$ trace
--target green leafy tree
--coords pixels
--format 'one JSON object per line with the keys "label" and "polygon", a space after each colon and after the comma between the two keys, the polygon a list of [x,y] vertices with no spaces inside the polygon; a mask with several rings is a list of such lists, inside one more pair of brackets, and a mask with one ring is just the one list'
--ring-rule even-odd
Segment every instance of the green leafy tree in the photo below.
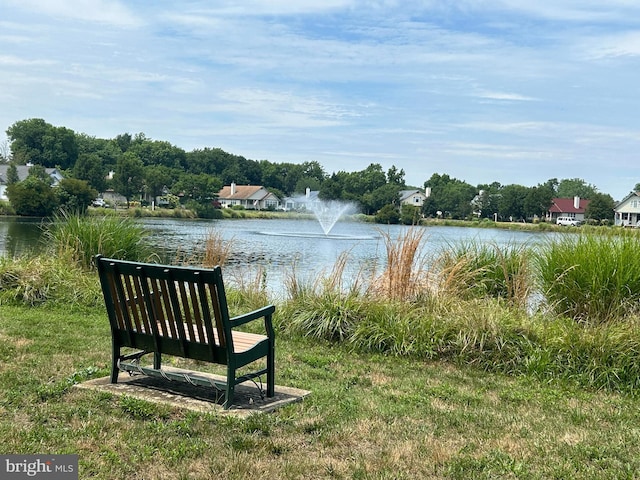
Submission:
{"label": "green leafy tree", "polygon": [[230,156],[230,162],[218,175],[222,180],[224,185],[228,185],[233,182],[237,184],[256,185],[261,184],[262,178],[262,171],[258,162],[252,160],[248,160],[243,157],[235,156]]}
{"label": "green leafy tree", "polygon": [[70,212],[84,213],[93,200],[98,196],[98,191],[90,186],[86,181],[73,178],[63,178],[55,190],[57,194],[60,208]]}
{"label": "green leafy tree", "polygon": [[165,194],[165,188],[170,191],[181,175],[184,175],[183,171],[173,168],[167,167],[163,165],[152,165],[144,167],[144,181],[146,192],[153,197],[159,196]]}
{"label": "green leafy tree", "polygon": [[452,218],[461,219],[469,217],[472,214],[473,208],[472,202],[476,195],[476,188],[465,182],[445,175],[433,174],[431,178],[426,182],[424,186],[431,189],[431,195],[427,199],[423,205],[423,212],[429,216],[437,216],[441,211],[443,216]]}
{"label": "green leafy tree", "polygon": [[43,155],[44,147],[44,138],[53,127],[42,119],[36,118],[18,121],[11,125],[6,131],[8,137],[11,142],[11,149],[13,153],[14,159],[18,164],[26,164],[30,162],[36,164],[42,164],[44,159]]}
{"label": "green leafy tree", "polygon": [[296,168],[289,164],[280,164],[271,162],[266,160],[263,160],[259,162],[262,171],[261,180],[261,184],[271,188],[275,188],[281,191],[293,192],[287,188],[288,178]]}
{"label": "green leafy tree", "polygon": [[308,161],[302,163],[302,175],[303,177],[316,179],[320,184],[327,178],[327,174],[319,162],[315,161]]}
{"label": "green leafy tree", "polygon": [[398,170],[396,166],[392,165],[387,172],[387,183],[392,184],[403,186],[405,185],[405,173],[403,169]]}
{"label": "green leafy tree", "polygon": [[186,169],[187,173],[199,174],[204,173],[220,176],[227,166],[237,163],[237,157],[219,148],[205,148],[191,151],[186,154]]}
{"label": "green leafy tree", "polygon": [[115,191],[126,198],[128,207],[131,199],[135,195],[139,194],[142,190],[144,177],[144,166],[141,160],[134,153],[127,151],[118,159],[115,170],[112,183]]}
{"label": "green leafy tree", "polygon": [[106,187],[106,180],[107,172],[100,156],[96,153],[81,153],[73,169],[73,173],[74,177],[80,180],[86,181],[88,184],[99,192],[105,191]]}
{"label": "green leafy tree", "polygon": [[373,191],[362,196],[361,202],[363,213],[369,215],[373,214],[379,210],[384,206],[388,204],[397,205],[399,198],[399,194],[401,186],[397,184],[386,184],[379,187]]}
{"label": "green leafy tree", "polygon": [[17,166],[13,162],[8,166],[7,171],[7,185],[11,185],[16,183],[19,182],[19,175],[17,170]]}
{"label": "green leafy tree", "polygon": [[75,132],[65,127],[54,127],[44,136],[43,140],[42,165],[49,168],[52,168],[57,166],[63,169],[68,169],[73,167],[78,157],[78,148],[76,140]]}
{"label": "green leafy tree", "polygon": [[58,206],[58,200],[54,191],[48,182],[45,182],[36,176],[30,176],[23,181],[7,186],[7,193],[9,200],[17,215],[44,217],[52,214]]}
{"label": "green leafy tree", "polygon": [[588,219],[603,222],[613,220],[614,214],[615,200],[608,194],[596,193],[591,197],[590,201],[585,210],[585,217]]}
{"label": "green leafy tree", "polygon": [[326,200],[339,200],[343,199],[343,187],[347,180],[347,176],[346,172],[338,172],[332,174],[328,179],[323,182],[319,192],[319,198]]}
{"label": "green leafy tree", "polygon": [[183,193],[185,199],[194,201],[202,205],[207,204],[211,204],[222,187],[222,182],[216,177],[205,174],[184,174],[174,186],[173,189],[175,194]]}
{"label": "green leafy tree", "polygon": [[586,199],[591,199],[596,192],[597,194],[597,188],[591,184],[587,184],[584,180],[577,178],[571,179],[564,179],[559,182],[557,189],[557,196],[560,198],[572,198],[576,196]]}
{"label": "green leafy tree", "polygon": [[115,137],[114,142],[118,147],[121,153],[126,153],[133,143],[133,139],[132,135],[128,133],[123,133],[125,134],[120,134]]}
{"label": "green leafy tree", "polygon": [[373,163],[368,166],[365,170],[358,172],[353,172],[351,175],[351,181],[346,186],[347,191],[360,195],[369,192],[371,192],[383,186],[387,183],[386,175],[383,170],[381,164]]}
{"label": "green leafy tree", "polygon": [[526,218],[526,211],[524,201],[529,192],[529,188],[521,185],[513,184],[505,186],[501,189],[501,196],[498,203],[500,216],[504,219],[520,220]]}
{"label": "green leafy tree", "polygon": [[[116,141],[112,139],[103,139],[90,136],[83,134],[76,134],[76,141],[78,145],[78,161],[80,161],[81,157],[94,155],[98,157],[101,163],[102,168],[105,174],[111,170],[114,170],[118,159],[123,153]],[[88,181],[93,184],[89,178],[82,178]],[[95,189],[98,186],[94,185]]]}
{"label": "green leafy tree", "polygon": [[164,141],[154,141],[150,140],[145,137],[136,138],[136,139],[127,151],[135,153],[145,166],[155,165],[159,165],[170,168],[184,169],[186,165],[186,152],[182,149],[172,145],[168,142]]}
{"label": "green leafy tree", "polygon": [[14,160],[20,164],[32,163],[42,165],[46,167],[54,167],[59,166],[64,169],[72,167],[77,159],[78,149],[74,131],[64,127],[56,127],[38,118],[33,118],[16,122],[8,128],[6,133],[11,142],[11,149],[14,154]]}
{"label": "green leafy tree", "polygon": [[552,204],[553,198],[553,192],[548,188],[538,185],[540,186],[529,188],[529,189],[524,199],[523,205],[525,216],[528,218],[536,216],[541,217],[545,217]]}

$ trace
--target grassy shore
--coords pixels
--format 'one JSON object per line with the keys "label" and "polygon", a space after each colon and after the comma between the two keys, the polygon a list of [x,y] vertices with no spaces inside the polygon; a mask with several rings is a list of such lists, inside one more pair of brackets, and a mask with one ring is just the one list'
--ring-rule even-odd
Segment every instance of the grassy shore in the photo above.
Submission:
{"label": "grassy shore", "polygon": [[[118,235],[104,235],[115,228],[108,218],[59,219],[50,231],[50,250],[46,255],[0,260],[0,453],[77,453],[80,459],[80,478],[135,479],[250,478],[258,473],[273,478],[351,478],[355,479],[474,478],[640,478],[640,447],[637,442],[640,399],[639,283],[640,263],[628,261],[640,248],[639,237],[567,236],[546,246],[542,255],[532,255],[527,249],[470,243],[445,251],[434,269],[425,267],[417,253],[424,229],[412,229],[399,238],[386,236],[387,262],[382,272],[363,272],[363,278],[343,283],[347,257],[342,257],[327,275],[310,284],[299,282],[292,271],[287,298],[277,303],[277,384],[313,391],[304,402],[243,420],[212,414],[197,414],[123,397],[72,388],[75,383],[110,373],[110,334],[97,277],[86,260],[94,250],[143,255],[137,223],[117,217]],[[245,312],[269,302],[259,276],[257,281],[227,292],[232,314]],[[213,235],[205,246],[201,262],[224,264],[227,253],[223,240]],[[534,287],[549,299],[533,310],[525,300]],[[174,366],[214,371],[211,366],[175,360]]]}
{"label": "grassy shore", "polygon": [[640,417],[640,398],[605,392],[596,393],[558,383],[545,383],[526,377],[510,377],[438,362],[360,352],[344,345],[283,335],[277,339],[277,383],[313,391],[305,401],[271,413],[242,420],[219,416],[193,413],[71,387],[73,383],[108,373],[110,337],[107,319],[101,307],[64,308],[34,308],[4,305],[0,311],[0,389],[0,433],[2,454],[77,453],[80,459],[80,478],[121,479],[191,479],[220,477],[242,479],[260,474],[269,478],[294,479],[302,478],[409,479],[422,478],[485,479],[494,478],[637,478],[640,473],[640,445],[637,440]]}

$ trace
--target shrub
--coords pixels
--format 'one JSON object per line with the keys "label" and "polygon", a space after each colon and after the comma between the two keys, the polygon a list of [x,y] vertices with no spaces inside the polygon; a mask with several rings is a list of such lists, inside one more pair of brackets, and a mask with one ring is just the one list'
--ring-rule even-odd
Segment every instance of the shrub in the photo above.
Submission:
{"label": "shrub", "polygon": [[67,258],[43,255],[32,257],[23,257],[12,259],[5,257],[0,257],[0,303],[23,304],[34,306],[49,303],[53,303],[70,306],[78,305],[85,306],[94,306],[102,304],[102,296],[99,284],[93,276],[84,273],[78,265],[68,263]]}
{"label": "shrub", "polygon": [[7,194],[12,206],[18,215],[42,217],[51,215],[56,209],[58,205],[58,200],[54,190],[49,183],[34,176],[30,176],[23,181],[7,186]]}
{"label": "shrub", "polygon": [[400,215],[397,208],[393,204],[389,204],[382,207],[375,215],[375,222],[383,224],[395,224],[399,223],[400,219]]}

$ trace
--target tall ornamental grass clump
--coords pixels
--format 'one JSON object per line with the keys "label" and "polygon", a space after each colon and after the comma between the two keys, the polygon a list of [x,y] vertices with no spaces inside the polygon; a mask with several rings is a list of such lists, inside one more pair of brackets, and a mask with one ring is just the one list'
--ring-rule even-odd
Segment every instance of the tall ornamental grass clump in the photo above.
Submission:
{"label": "tall ornamental grass clump", "polygon": [[582,234],[575,236],[562,236],[551,241],[540,249],[535,257],[540,290],[552,310],[559,315],[565,315],[577,321],[595,324],[620,319],[638,313],[640,301],[640,239],[634,235],[613,236],[609,235]]}
{"label": "tall ornamental grass clump", "polygon": [[488,297],[505,299],[513,306],[525,306],[532,289],[532,281],[530,269],[530,249],[525,245],[507,245],[503,247],[494,244],[471,241],[448,246],[435,261],[435,267],[438,272],[438,287],[440,292],[466,299]]}
{"label": "tall ornamental grass clump", "polygon": [[283,306],[281,318],[287,318],[287,323],[281,324],[284,329],[303,336],[342,341],[349,339],[359,320],[365,315],[362,310],[367,306],[367,299],[364,293],[366,287],[361,284],[358,278],[354,281],[346,283],[344,278],[349,256],[348,252],[341,254],[329,273],[322,273],[313,281],[300,281],[295,272],[295,266],[287,281],[287,286],[289,298]]}
{"label": "tall ornamental grass clump", "polygon": [[75,214],[63,213],[56,216],[51,224],[46,227],[44,238],[51,250],[61,258],[66,258],[86,269],[90,269],[92,265],[92,259],[97,253],[108,257],[128,260],[143,261],[149,260],[154,253],[148,239],[148,232],[143,226],[132,219],[127,217],[105,216],[86,216]]}
{"label": "tall ornamental grass clump", "polygon": [[421,295],[428,288],[428,271],[425,259],[420,250],[424,238],[425,230],[412,227],[395,239],[389,233],[383,232],[381,233],[385,243],[386,253],[386,265],[381,275],[371,281],[371,292],[383,298],[391,300],[411,300]]}

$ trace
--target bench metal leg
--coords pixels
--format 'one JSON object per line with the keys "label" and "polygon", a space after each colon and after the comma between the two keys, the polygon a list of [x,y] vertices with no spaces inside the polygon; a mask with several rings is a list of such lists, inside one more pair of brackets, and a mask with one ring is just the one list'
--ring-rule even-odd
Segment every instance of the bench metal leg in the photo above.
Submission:
{"label": "bench metal leg", "polygon": [[159,352],[154,352],[154,369],[155,369],[159,370],[161,367],[161,353]]}
{"label": "bench metal leg", "polygon": [[111,376],[110,380],[114,385],[118,380],[119,370],[118,363],[120,356],[120,346],[116,342],[116,341],[112,339],[112,355]]}
{"label": "bench metal leg", "polygon": [[227,376],[225,394],[225,400],[223,406],[224,409],[229,409],[233,401],[235,388],[235,380],[236,382],[235,376],[236,372],[234,367],[227,366]]}
{"label": "bench metal leg", "polygon": [[273,340],[270,343],[269,350],[267,356],[267,397],[273,397],[275,394],[275,346]]}

